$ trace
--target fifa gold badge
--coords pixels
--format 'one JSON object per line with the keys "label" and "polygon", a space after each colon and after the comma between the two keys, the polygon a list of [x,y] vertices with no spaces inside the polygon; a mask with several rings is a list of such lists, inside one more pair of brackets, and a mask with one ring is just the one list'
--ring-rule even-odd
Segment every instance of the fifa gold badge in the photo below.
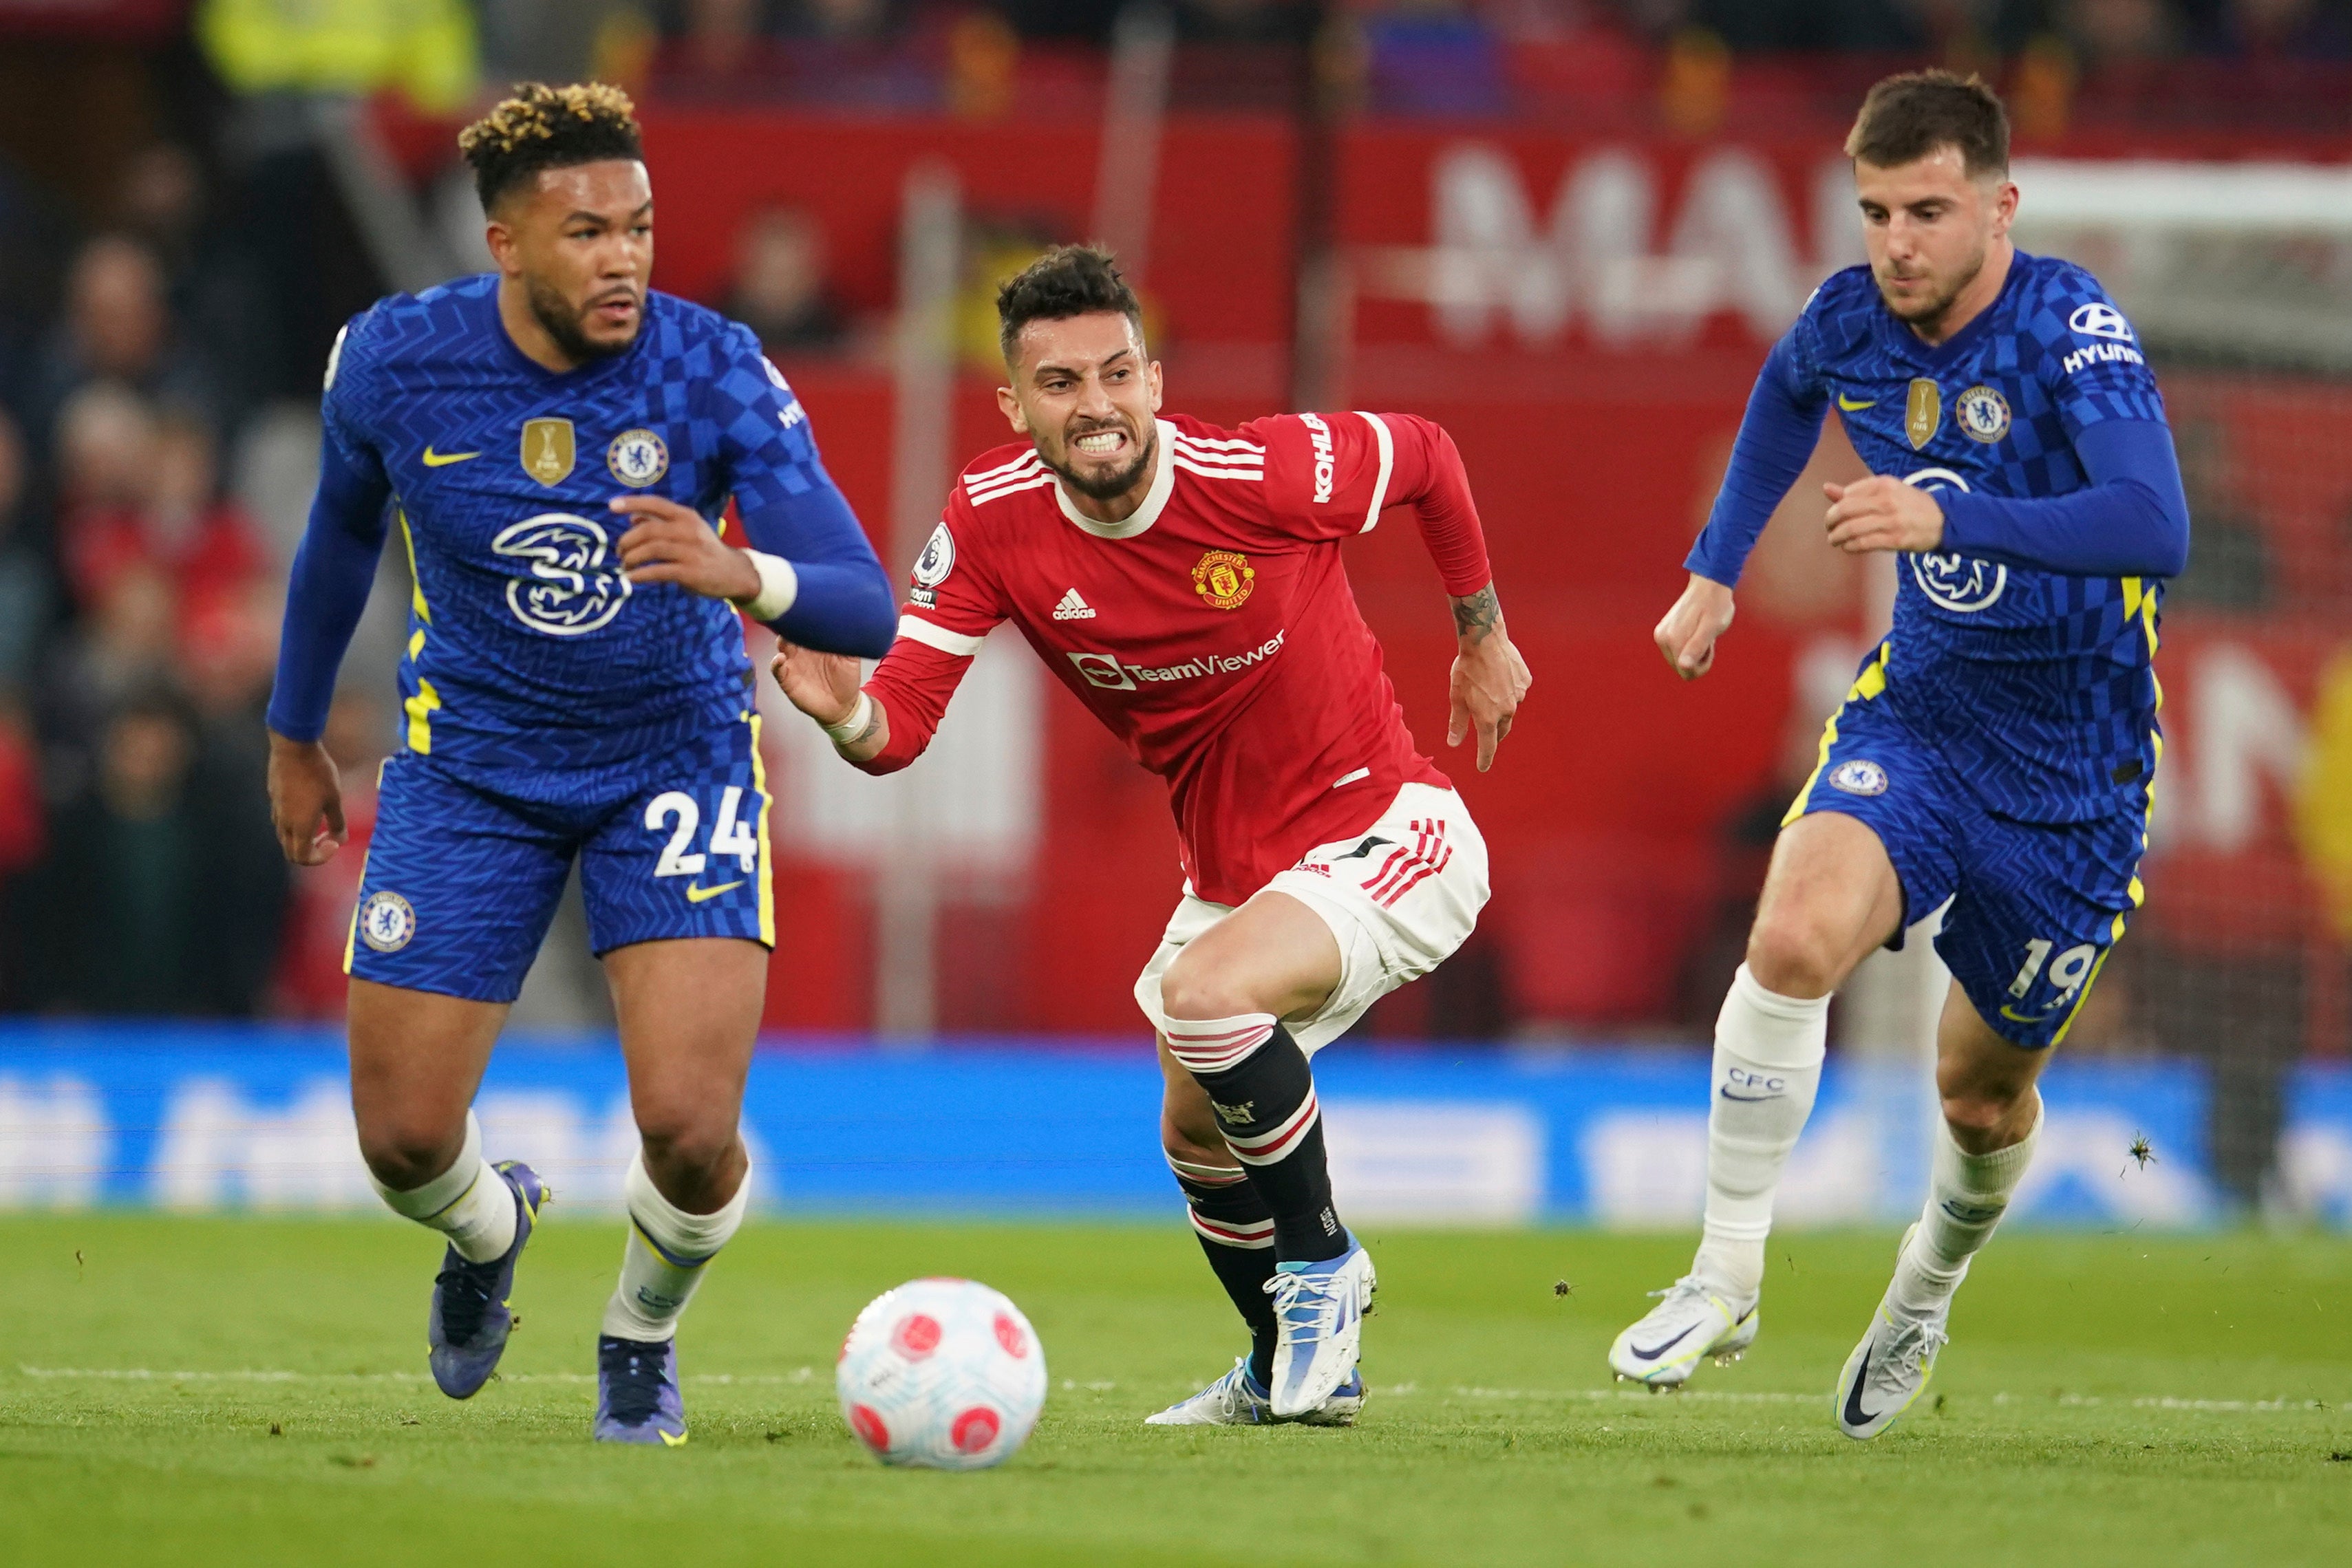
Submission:
{"label": "fifa gold badge", "polygon": [[549,417],[528,420],[522,427],[520,462],[524,471],[543,486],[553,487],[572,474],[575,460],[574,429],[569,419]]}
{"label": "fifa gold badge", "polygon": [[1197,593],[1212,607],[1221,610],[1237,609],[1246,601],[1254,587],[1255,571],[1244,554],[1221,550],[1207,551],[1192,571]]}
{"label": "fifa gold badge", "polygon": [[1935,435],[1941,419],[1941,395],[1935,381],[1923,377],[1915,379],[1909,383],[1906,419],[1906,431],[1911,445],[1916,450],[1924,448]]}

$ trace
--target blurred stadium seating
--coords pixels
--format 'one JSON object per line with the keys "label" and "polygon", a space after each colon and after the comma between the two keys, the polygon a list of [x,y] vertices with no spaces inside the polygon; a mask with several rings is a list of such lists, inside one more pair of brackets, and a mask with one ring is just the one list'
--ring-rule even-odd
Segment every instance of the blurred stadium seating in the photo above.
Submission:
{"label": "blurred stadium seating", "polygon": [[[2196,517],[2196,557],[2166,616],[2167,751],[2147,910],[2067,1050],[2180,1060],[2208,1085],[2213,1204],[2301,1203],[2276,1164],[2296,1079],[2352,1052],[2352,6],[2344,0],[1189,0],[1158,10],[1065,0],[432,0],[285,7],[257,0],[0,0],[0,1002],[16,1013],[332,1019],[373,760],[387,749],[403,564],[389,559],[331,734],[355,792],[353,845],[332,865],[289,876],[260,804],[261,727],[284,572],[307,507],[319,372],[336,326],[377,296],[479,267],[478,212],[454,164],[453,129],[507,79],[602,74],[638,94],[662,214],[656,284],[754,322],[811,411],[825,456],[895,570],[907,566],[954,462],[1002,438],[986,358],[988,288],[1046,242],[1112,235],[1138,267],[1174,406],[1224,421],[1289,406],[1407,408],[1443,420],[1469,459],[1511,622],[1540,683],[1495,773],[1456,775],[1498,851],[1497,898],[1471,947],[1363,1026],[1374,1040],[1667,1046],[1704,1040],[1751,908],[1772,826],[1892,583],[1830,552],[1793,506],[1766,538],[1717,673],[1683,689],[1649,647],[1764,350],[1824,273],[1858,256],[1836,148],[1863,88],[1887,69],[1942,60],[1984,70],[2017,117],[2025,241],[2090,261],[2139,320],[2169,398]],[[880,785],[836,767],[805,725],[774,724],[781,945],[766,1020],[775,1030],[1133,1037],[1128,986],[1179,883],[1162,794],[1014,649],[992,649],[930,767]],[[1449,626],[1410,529],[1377,532],[1349,560],[1416,734],[1439,740]],[[518,1017],[593,1029],[609,1017],[579,920],[565,918]],[[1907,1061],[1906,1019],[1935,976],[1891,965],[1843,1009],[1841,1049]],[[941,231],[949,287],[928,316],[907,291]],[[1830,476],[1856,461],[1832,428],[1816,465]],[[2085,214],[2078,191],[2154,193]]]}

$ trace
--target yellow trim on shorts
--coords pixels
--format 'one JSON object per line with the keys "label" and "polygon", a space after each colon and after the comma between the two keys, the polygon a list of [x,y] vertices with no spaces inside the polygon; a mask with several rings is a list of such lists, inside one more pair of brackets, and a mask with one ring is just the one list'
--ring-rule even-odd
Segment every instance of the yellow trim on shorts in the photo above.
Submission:
{"label": "yellow trim on shorts", "polygon": [[758,850],[757,861],[758,892],[761,940],[772,949],[777,942],[772,877],[771,872],[769,820],[772,802],[767,785],[761,747],[762,722],[758,712],[746,713],[750,728],[752,779],[761,801],[757,828]]}
{"label": "yellow trim on shorts", "polygon": [[1865,666],[1851,686],[1844,703],[1828,718],[1820,745],[1817,762],[1780,825],[1785,829],[1806,814],[1811,793],[1828,760],[1838,736],[1838,721],[1851,703],[1874,700],[1885,690],[1892,638],[1881,643],[1876,659]]}
{"label": "yellow trim on shorts", "polygon": [[[2066,1018],[2050,1040],[2053,1048],[2063,1042],[2091,992],[2108,956],[2124,936],[2126,927],[2126,913],[2116,913],[2113,918],[2108,944],[2102,950]],[[2137,910],[2145,904],[2146,888],[2141,878],[2136,873],[2129,881],[2127,891],[2132,909]],[[2151,773],[2144,808],[2142,841],[2143,852],[2148,842],[2147,819],[2152,810],[2153,777]],[[2161,736],[2155,737],[2160,761]]]}

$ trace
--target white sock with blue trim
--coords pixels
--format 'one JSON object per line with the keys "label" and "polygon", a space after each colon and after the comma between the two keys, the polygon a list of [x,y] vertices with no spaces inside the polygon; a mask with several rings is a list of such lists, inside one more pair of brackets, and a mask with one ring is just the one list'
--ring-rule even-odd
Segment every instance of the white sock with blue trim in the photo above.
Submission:
{"label": "white sock with blue trim", "polygon": [[623,1184],[630,1226],[618,1285],[604,1312],[603,1333],[634,1341],[658,1343],[674,1338],[677,1322],[694,1293],[711,1259],[739,1229],[748,1207],[752,1176],[749,1165],[734,1196],[719,1210],[709,1215],[693,1215],[678,1208],[661,1195],[645,1169],[641,1150],[632,1160]]}
{"label": "white sock with blue trim", "polygon": [[1937,1120],[1929,1192],[1918,1228],[1899,1260],[1893,1289],[1897,1303],[1909,1312],[1927,1313],[1956,1289],[1973,1254],[1984,1246],[2004,1215],[2011,1197],[2032,1162],[2043,1120],[2038,1097],[2033,1124],[2018,1143],[1988,1154],[1969,1154],[1959,1147],[1947,1122]]}
{"label": "white sock with blue trim", "polygon": [[1825,1053],[1829,998],[1798,998],[1769,991],[1741,965],[1718,1018],[1711,1080],[1704,1236],[1691,1271],[1706,1287],[1738,1303],[1750,1302],[1760,1293],[1773,1202],[1779,1180],[1813,1106]]}

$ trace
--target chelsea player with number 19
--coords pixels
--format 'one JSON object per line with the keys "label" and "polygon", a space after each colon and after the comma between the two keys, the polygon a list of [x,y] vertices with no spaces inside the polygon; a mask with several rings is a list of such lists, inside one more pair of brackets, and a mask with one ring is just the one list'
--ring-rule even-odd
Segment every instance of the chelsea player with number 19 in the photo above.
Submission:
{"label": "chelsea player with number 19", "polygon": [[[346,963],[353,1101],[362,1151],[386,1204],[448,1238],[427,1321],[431,1368],[444,1393],[464,1399],[487,1382],[506,1343],[515,1265],[549,1190],[527,1165],[486,1163],[469,1103],[575,860],[617,1013],[641,1145],[623,1181],[631,1229],[599,1343],[597,1438],[674,1447],[687,1439],[673,1343],[676,1322],[711,1258],[740,1225],[750,1193],[739,1109],[774,937],[759,734],[739,609],[795,642],[871,657],[889,651],[897,621],[888,579],[816,455],[803,408],[745,328],[649,288],[652,196],[630,102],[610,87],[525,85],[460,137],[485,209],[496,272],[380,302],[344,329],[327,365],[320,484],[292,578],[270,723],[272,814],[289,860],[319,864],[344,836],[336,769],[319,743],[339,665],[394,526],[415,570],[409,642],[400,670],[404,747],[386,766]],[[750,547],[739,549],[711,527],[732,496]]]}
{"label": "chelsea player with number 19", "polygon": [[1870,261],[1825,280],[1760,371],[1714,513],[1686,563],[1691,580],[1655,633],[1660,649],[1685,680],[1706,673],[1748,550],[1809,459],[1832,402],[1874,477],[1826,489],[1828,541],[1847,552],[1897,551],[1895,622],[1822,737],[1820,764],[1786,816],[1748,948],[1717,1027],[1704,1237],[1691,1272],[1612,1346],[1612,1370],[1652,1386],[1680,1384],[1702,1357],[1734,1358],[1754,1339],[1773,1192],[1815,1098],[1830,995],[1866,955],[1950,901],[1936,946],[1955,977],[1937,1033],[1941,1110],[1924,1214],[1905,1238],[1893,1281],[1834,1390],[1839,1427],[1855,1439],[1882,1432],[1924,1389],[1945,1336],[1952,1296],[2030,1163],[2042,1117],[2035,1081],[2144,895],[2137,875],[2160,741],[2154,664],[2162,580],[2186,566],[2189,521],[2161,400],[2130,326],[2086,271],[2013,249],[2006,113],[1981,81],[1934,71],[1884,79],[1868,94],[1848,142]]}

